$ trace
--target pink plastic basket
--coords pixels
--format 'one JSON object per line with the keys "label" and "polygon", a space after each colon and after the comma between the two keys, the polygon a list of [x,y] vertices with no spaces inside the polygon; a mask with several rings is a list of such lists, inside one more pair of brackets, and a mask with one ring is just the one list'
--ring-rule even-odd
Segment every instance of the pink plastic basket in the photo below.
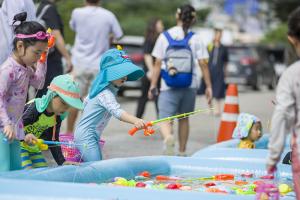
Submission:
{"label": "pink plastic basket", "polygon": [[[64,157],[66,161],[77,162],[81,162],[81,156],[80,152],[76,147],[75,145],[61,145],[62,152]],[[71,134],[60,134],[59,137],[60,142],[68,142],[72,143],[74,140],[74,136]],[[100,150],[102,150],[105,143],[104,139],[99,141]]]}

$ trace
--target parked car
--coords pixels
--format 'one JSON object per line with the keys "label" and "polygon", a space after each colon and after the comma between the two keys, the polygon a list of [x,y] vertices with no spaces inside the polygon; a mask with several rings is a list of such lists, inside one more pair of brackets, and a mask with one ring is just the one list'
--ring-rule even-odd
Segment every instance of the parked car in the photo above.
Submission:
{"label": "parked car", "polygon": [[264,47],[257,46],[243,45],[238,46],[228,46],[229,61],[227,67],[225,82],[228,83],[233,83],[251,86],[255,90],[259,90],[263,84],[267,85],[269,89],[273,89],[276,87],[277,79],[274,67],[266,50]]}
{"label": "parked car", "polygon": [[[134,64],[138,65],[139,67],[144,68],[144,58],[143,49],[144,37],[140,36],[123,36],[119,41],[115,42],[113,42],[113,48],[117,45],[121,45],[123,49],[128,55],[132,60]],[[127,90],[140,89],[141,87],[141,80],[136,80],[138,81],[129,81],[125,82],[123,86],[120,88],[119,93],[120,96],[123,96],[125,91]]]}

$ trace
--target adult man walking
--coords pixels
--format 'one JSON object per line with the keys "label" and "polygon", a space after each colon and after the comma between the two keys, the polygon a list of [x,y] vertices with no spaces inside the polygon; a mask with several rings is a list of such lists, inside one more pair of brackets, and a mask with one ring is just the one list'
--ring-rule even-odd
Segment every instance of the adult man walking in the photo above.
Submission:
{"label": "adult man walking", "polygon": [[[79,83],[83,98],[87,95],[90,85],[98,71],[101,56],[110,46],[110,42],[113,38],[118,39],[122,37],[123,33],[118,21],[113,13],[99,6],[100,0],[85,0],[85,7],[74,9],[71,16],[70,25],[71,29],[75,31],[76,34],[74,46],[72,52],[72,60],[74,65],[74,69],[73,73],[75,80]],[[69,114],[67,128],[67,133],[73,133],[74,129],[74,125],[78,114],[78,110],[71,109]]]}

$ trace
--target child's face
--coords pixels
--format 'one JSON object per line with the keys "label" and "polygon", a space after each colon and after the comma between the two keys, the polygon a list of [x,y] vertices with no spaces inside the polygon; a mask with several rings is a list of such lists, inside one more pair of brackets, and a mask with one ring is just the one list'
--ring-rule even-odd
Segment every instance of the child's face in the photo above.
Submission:
{"label": "child's face", "polygon": [[42,53],[46,51],[47,49],[47,43],[43,42],[37,42],[33,45],[26,48],[25,47],[23,42],[21,41],[20,40],[17,44],[17,52],[20,59],[23,63],[24,65],[29,66],[33,66],[39,59]]}
{"label": "child's face", "polygon": [[52,109],[52,113],[53,111],[56,115],[60,115],[67,111],[69,109],[69,105],[65,102],[58,96],[54,97],[52,100],[52,105],[51,103]]}
{"label": "child's face", "polygon": [[123,77],[123,78],[112,81],[113,85],[118,86],[116,87],[121,87],[127,79],[127,76]]}
{"label": "child's face", "polygon": [[258,122],[254,123],[250,131],[249,138],[250,140],[254,142],[258,140],[262,137],[262,127],[261,122]]}

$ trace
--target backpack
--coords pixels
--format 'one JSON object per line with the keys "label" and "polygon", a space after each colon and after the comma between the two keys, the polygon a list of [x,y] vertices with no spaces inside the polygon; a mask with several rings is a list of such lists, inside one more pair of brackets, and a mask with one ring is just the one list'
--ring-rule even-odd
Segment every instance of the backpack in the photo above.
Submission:
{"label": "backpack", "polygon": [[169,45],[166,51],[166,55],[164,59],[165,65],[166,63],[166,68],[161,70],[161,76],[164,80],[167,86],[174,88],[185,88],[190,86],[192,82],[193,70],[194,65],[193,54],[191,49],[189,45],[189,41],[194,34],[193,32],[189,32],[182,40],[174,40],[166,30],[163,34],[164,34],[168,41]]}

